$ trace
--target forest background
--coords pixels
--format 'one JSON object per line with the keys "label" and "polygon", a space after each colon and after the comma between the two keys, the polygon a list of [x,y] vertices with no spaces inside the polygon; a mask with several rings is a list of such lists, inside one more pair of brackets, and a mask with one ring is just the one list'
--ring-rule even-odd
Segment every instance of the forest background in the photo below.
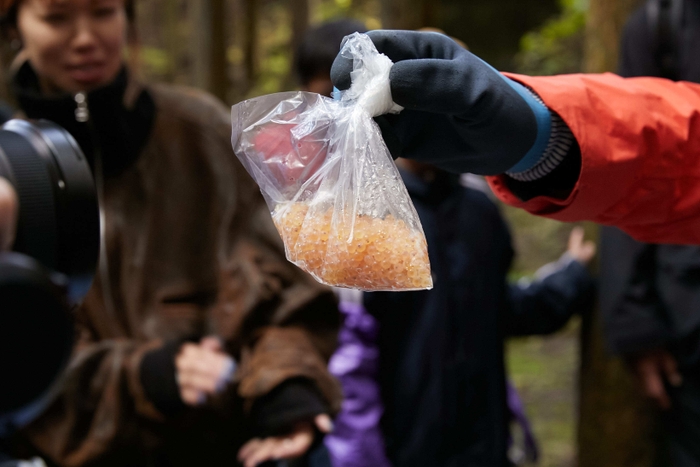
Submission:
{"label": "forest background", "polygon": [[[190,85],[208,90],[229,104],[262,94],[294,89],[297,85],[291,67],[294,50],[308,28],[323,21],[346,17],[363,21],[368,28],[413,29],[433,26],[466,43],[472,51],[500,70],[539,75],[562,73],[615,71],[620,33],[627,17],[641,0],[137,0],[137,21],[138,47],[134,58],[146,80]],[[654,414],[640,397],[621,361],[608,356],[602,343],[597,312],[574,320],[565,330],[553,336],[512,340],[508,344],[508,370],[523,399],[541,445],[541,467],[650,467],[653,454],[649,440],[654,428]],[[538,267],[557,258],[564,250],[571,225],[540,219],[504,206],[503,210],[513,230],[517,259],[512,272],[513,281],[531,276]],[[587,225],[589,236],[597,236],[596,226]],[[5,64],[10,53],[6,45],[3,55]],[[8,95],[0,88],[0,98]]]}
{"label": "forest background", "polygon": [[[294,89],[297,85],[291,68],[293,52],[308,28],[324,21],[345,17],[361,20],[368,28],[415,29],[434,26],[465,42],[471,50],[500,70],[539,75],[562,73],[615,71],[621,30],[629,14],[641,0],[138,0],[139,63],[146,79],[195,86],[210,91],[229,104],[258,95]],[[553,336],[512,340],[508,344],[508,370],[525,403],[541,445],[541,467],[650,467],[653,454],[649,440],[653,430],[653,414],[639,395],[622,362],[607,355],[601,337],[597,313],[575,319],[565,330]],[[512,227],[517,257],[512,273],[513,281],[532,275],[538,267],[557,258],[564,251],[571,226],[534,217],[503,206],[503,210]],[[597,229],[589,224],[586,231],[595,238]]]}

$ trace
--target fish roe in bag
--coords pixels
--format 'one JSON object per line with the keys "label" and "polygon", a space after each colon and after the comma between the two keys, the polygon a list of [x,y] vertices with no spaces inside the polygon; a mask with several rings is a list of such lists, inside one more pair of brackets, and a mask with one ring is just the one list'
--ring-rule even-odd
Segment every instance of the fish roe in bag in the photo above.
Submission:
{"label": "fish roe in bag", "polygon": [[235,153],[260,187],[285,246],[287,258],[321,282],[329,285],[371,291],[398,291],[428,289],[433,287],[426,241],[418,216],[373,116],[402,110],[391,99],[388,74],[392,64],[388,57],[379,54],[367,35],[356,33],[345,40],[341,53],[354,61],[353,86],[337,100],[306,92],[278,93],[241,102],[232,108],[233,135],[232,140]]}

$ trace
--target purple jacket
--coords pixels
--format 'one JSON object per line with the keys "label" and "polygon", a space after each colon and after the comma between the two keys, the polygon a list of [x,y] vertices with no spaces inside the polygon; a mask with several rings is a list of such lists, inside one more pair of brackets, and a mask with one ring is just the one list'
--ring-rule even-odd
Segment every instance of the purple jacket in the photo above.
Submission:
{"label": "purple jacket", "polygon": [[324,439],[334,467],[390,467],[391,463],[387,459],[384,449],[384,442],[380,427],[380,421],[383,409],[377,375],[378,369],[378,349],[376,343],[379,323],[362,307],[362,292],[345,289],[336,289],[340,299],[340,309],[345,318],[345,322],[339,334],[339,347],[329,362],[329,369],[341,382],[344,393],[344,401],[335,422],[334,431]]}
{"label": "purple jacket", "polygon": [[[345,321],[339,335],[339,345],[329,364],[330,372],[340,380],[344,393],[344,399],[340,412],[335,420],[334,431],[325,437],[325,444],[329,452],[334,467],[392,467],[384,449],[384,440],[380,428],[380,424],[383,408],[377,375],[379,358],[377,345],[378,321],[362,306],[362,293],[356,290],[336,289],[340,302],[340,309]],[[516,448],[518,458],[534,462],[538,459],[538,447],[521,401],[514,386],[508,382],[507,387],[507,402],[513,419],[523,432],[523,446]],[[542,275],[548,266],[547,273],[559,271],[562,265],[553,263],[539,270],[537,275]],[[509,445],[513,448],[511,438]]]}

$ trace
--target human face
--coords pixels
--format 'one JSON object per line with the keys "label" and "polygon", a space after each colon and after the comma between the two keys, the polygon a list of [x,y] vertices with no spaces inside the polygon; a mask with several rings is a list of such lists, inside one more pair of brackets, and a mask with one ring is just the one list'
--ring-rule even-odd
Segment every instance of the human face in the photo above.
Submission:
{"label": "human face", "polygon": [[18,10],[17,26],[24,50],[32,66],[38,75],[43,92],[70,92],[89,91],[110,83],[117,75],[122,65],[127,23],[124,5],[124,0],[21,0]]}

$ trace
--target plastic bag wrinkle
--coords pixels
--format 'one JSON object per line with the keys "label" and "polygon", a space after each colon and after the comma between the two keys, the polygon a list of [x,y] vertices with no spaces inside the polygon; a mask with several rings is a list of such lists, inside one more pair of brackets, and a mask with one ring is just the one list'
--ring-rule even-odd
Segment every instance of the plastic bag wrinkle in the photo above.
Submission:
{"label": "plastic bag wrinkle", "polygon": [[355,34],[345,41],[342,52],[353,55],[357,82],[336,101],[315,94],[302,92],[274,94],[242,102],[232,108],[234,152],[260,187],[285,245],[287,258],[325,284],[371,291],[386,290],[418,290],[432,287],[426,241],[417,214],[397,169],[372,118],[373,112],[400,111],[392,102],[388,81],[392,61],[378,53],[367,36]]}

